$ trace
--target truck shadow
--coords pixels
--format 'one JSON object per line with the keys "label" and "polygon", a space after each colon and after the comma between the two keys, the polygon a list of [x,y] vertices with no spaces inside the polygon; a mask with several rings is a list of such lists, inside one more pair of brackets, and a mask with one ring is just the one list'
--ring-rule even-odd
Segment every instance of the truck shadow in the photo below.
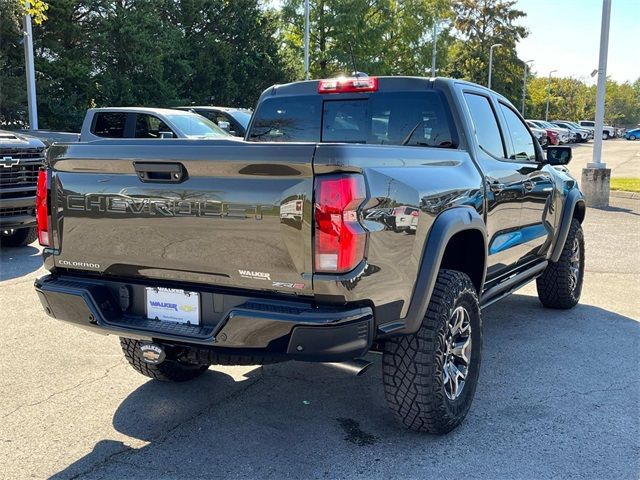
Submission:
{"label": "truck shadow", "polygon": [[15,247],[4,247],[0,246],[0,281],[4,281],[23,276],[36,271],[42,266],[42,259],[39,249],[33,246]]}
{"label": "truck shadow", "polygon": [[[203,477],[296,478],[377,477],[422,478],[443,473],[445,478],[541,478],[572,475],[606,479],[614,471],[618,477],[632,478],[640,468],[637,413],[640,322],[594,306],[581,305],[570,311],[544,310],[533,296],[515,295],[484,311],[484,354],[482,371],[475,401],[465,422],[451,434],[439,437],[410,432],[399,426],[386,408],[382,386],[379,355],[369,355],[376,364],[365,376],[354,378],[321,365],[292,362],[259,368],[249,373],[242,387],[231,377],[214,369],[191,384],[170,385],[149,381],[128,396],[114,413],[113,426],[121,434],[150,443],[136,450],[119,441],[106,439],[97,443],[93,451],[52,478],[199,478]],[[230,390],[230,394],[212,403],[205,391]]]}

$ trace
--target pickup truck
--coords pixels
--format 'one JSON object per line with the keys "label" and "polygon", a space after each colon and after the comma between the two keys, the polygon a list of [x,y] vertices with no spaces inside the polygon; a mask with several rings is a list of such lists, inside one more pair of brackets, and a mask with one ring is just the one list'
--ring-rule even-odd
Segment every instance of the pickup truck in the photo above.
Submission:
{"label": "pickup truck", "polygon": [[87,142],[101,140],[115,140],[128,138],[135,139],[205,138],[209,139],[220,138],[232,138],[230,134],[208,119],[194,112],[171,109],[140,107],[103,107],[88,109],[85,115],[80,133],[56,132],[45,130],[31,130],[23,132],[39,138],[48,145],[55,143]]}
{"label": "pickup truck", "polygon": [[[607,125],[603,125],[602,139],[607,140],[611,138],[615,138],[617,137],[616,133],[616,129],[612,126]],[[588,130],[593,134],[595,133],[595,121],[580,120],[578,123],[579,126]]]}
{"label": "pickup truck", "polygon": [[35,197],[38,173],[44,161],[45,149],[44,143],[35,138],[16,133],[0,130],[0,246],[5,247],[21,247],[36,241]]}
{"label": "pickup truck", "polygon": [[[407,428],[445,434],[462,422],[474,398],[482,354],[482,309],[535,280],[539,298],[546,307],[567,309],[579,302],[584,272],[584,241],[581,227],[586,207],[576,181],[563,166],[572,158],[568,147],[548,147],[546,156],[513,105],[497,93],[469,82],[440,78],[378,77],[357,76],[273,86],[261,95],[244,142],[172,139],[162,142],[122,140],[52,146],[38,182],[38,225],[47,275],[36,280],[35,289],[48,316],[98,332],[119,336],[125,357],[136,371],[160,381],[185,381],[201,375],[212,364],[260,364],[290,360],[323,362],[359,373],[371,363],[363,357],[370,351],[381,353],[384,390],[389,407]],[[412,234],[392,228],[385,220],[396,207],[417,212]]]}

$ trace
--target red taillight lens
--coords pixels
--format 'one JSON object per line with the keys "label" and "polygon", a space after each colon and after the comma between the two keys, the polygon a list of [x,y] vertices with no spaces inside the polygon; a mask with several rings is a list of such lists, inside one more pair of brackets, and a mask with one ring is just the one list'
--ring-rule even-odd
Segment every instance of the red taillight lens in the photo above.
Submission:
{"label": "red taillight lens", "polygon": [[358,221],[357,209],[366,198],[364,179],[361,175],[345,175],[335,176],[317,177],[316,184],[315,223],[315,271],[320,272],[342,273],[353,270],[364,257],[367,233]]}
{"label": "red taillight lens", "polygon": [[412,211],[411,214],[412,217],[417,217],[419,216],[419,212],[417,211]]}
{"label": "red taillight lens", "polygon": [[48,174],[47,170],[40,170],[38,175],[36,195],[36,217],[38,238],[41,246],[50,246],[49,235],[49,220],[47,200],[48,180]]}
{"label": "red taillight lens", "polygon": [[318,92],[323,94],[328,93],[370,92],[378,90],[378,77],[342,77],[334,79],[320,80],[318,86]]}

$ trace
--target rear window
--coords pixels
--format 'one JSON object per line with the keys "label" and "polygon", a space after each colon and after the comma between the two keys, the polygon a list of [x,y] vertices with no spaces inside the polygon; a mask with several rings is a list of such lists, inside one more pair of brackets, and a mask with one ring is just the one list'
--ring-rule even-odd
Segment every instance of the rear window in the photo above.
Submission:
{"label": "rear window", "polygon": [[434,91],[421,92],[389,92],[372,94],[362,98],[343,98],[339,96],[323,97],[318,96],[271,98],[264,101],[256,113],[256,118],[249,137],[253,141],[295,141],[423,146],[448,148],[457,146],[450,114],[441,95]]}
{"label": "rear window", "polygon": [[98,112],[95,116],[93,132],[92,133],[98,136],[108,138],[122,138],[124,134],[125,125],[127,113],[125,112]]}

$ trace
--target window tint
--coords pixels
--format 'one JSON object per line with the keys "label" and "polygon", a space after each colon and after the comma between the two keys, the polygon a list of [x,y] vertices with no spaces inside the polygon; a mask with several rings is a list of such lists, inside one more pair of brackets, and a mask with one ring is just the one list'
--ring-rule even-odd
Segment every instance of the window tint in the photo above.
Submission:
{"label": "window tint", "polygon": [[423,146],[443,147],[456,147],[452,118],[440,93],[433,92],[381,92],[356,98],[342,99],[340,94],[326,99],[318,95],[266,99],[257,110],[249,138],[254,141],[289,141],[357,143]]}
{"label": "window tint", "polygon": [[121,138],[124,136],[124,132],[127,114],[124,112],[97,112],[95,118],[93,132],[95,135],[107,138]]}
{"label": "window tint", "polygon": [[534,141],[531,134],[525,125],[515,112],[504,104],[500,103],[500,108],[504,115],[512,142],[514,151],[510,153],[509,158],[518,161],[536,161]]}
{"label": "window tint", "polygon": [[304,96],[279,98],[275,97],[264,100],[258,110],[249,137],[250,141],[271,142],[320,142],[320,130],[322,99],[318,94],[313,96]]}
{"label": "window tint", "polygon": [[338,142],[439,147],[448,148],[455,146],[451,118],[440,95],[435,92],[389,92],[370,95],[369,99],[353,100],[328,100],[324,101],[322,132],[322,142]]}
{"label": "window tint", "polygon": [[163,121],[153,115],[145,114],[137,114],[136,119],[135,138],[160,138],[160,132],[169,132],[174,133]]}
{"label": "window tint", "polygon": [[505,158],[504,148],[500,131],[495,114],[488,98],[483,96],[469,93],[464,93],[465,97],[476,132],[477,141],[482,148],[496,157]]}

